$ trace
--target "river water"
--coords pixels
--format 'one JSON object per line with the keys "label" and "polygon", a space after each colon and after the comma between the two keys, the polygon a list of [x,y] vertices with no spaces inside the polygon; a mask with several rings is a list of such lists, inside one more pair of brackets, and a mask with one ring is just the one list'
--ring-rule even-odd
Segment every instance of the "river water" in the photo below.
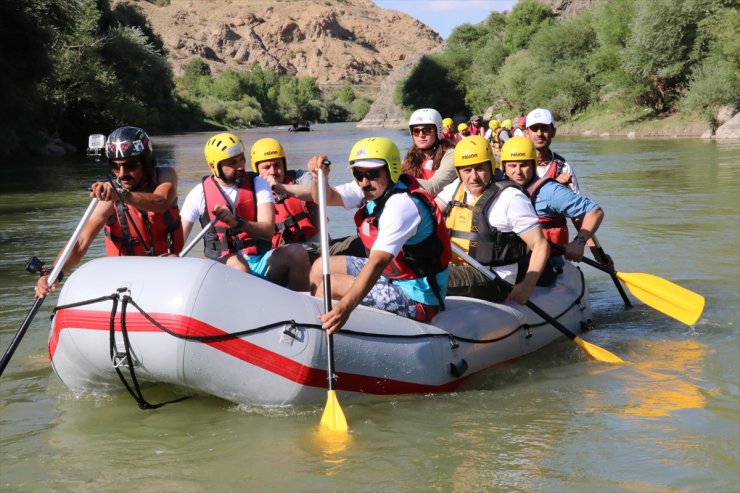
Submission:
{"label": "river water", "polygon": [[[740,481],[740,142],[722,143],[689,139],[643,140],[562,137],[553,146],[573,164],[585,193],[600,203],[607,215],[598,236],[620,271],[652,273],[705,295],[707,304],[701,320],[689,328],[639,303],[627,312],[609,277],[585,265],[597,326],[583,338],[619,355],[628,362],[618,367],[589,361],[573,343],[565,341],[527,358],[490,371],[474,389],[450,394],[390,398],[379,402],[342,404],[352,437],[344,447],[328,448],[314,437],[324,406],[270,408],[237,405],[211,397],[199,397],[151,411],[140,411],[128,394],[80,395],[67,390],[50,369],[46,348],[50,313],[56,302],[56,294],[47,299],[0,380],[0,491],[316,492],[339,491],[376,492],[612,492],[739,491]],[[35,162],[20,161],[6,167],[0,187],[0,347],[4,352],[32,304],[34,278],[22,269],[32,254],[50,262],[71,234],[89,202],[88,183],[104,176],[105,168],[80,158]],[[405,131],[360,129],[344,124],[317,126],[311,133],[292,133],[276,128],[239,132],[249,145],[262,136],[276,136],[284,143],[291,167],[302,167],[310,155],[325,152],[334,162],[332,184],[350,179],[345,160],[354,141],[373,134],[391,137],[404,148],[411,144]],[[159,161],[176,166],[180,178],[180,201],[206,171],[201,149],[209,134],[198,133],[153,137]],[[351,232],[350,213],[332,208],[331,229],[336,236]],[[167,389],[153,388],[144,393],[151,402],[168,395]],[[100,238],[87,254],[87,259],[104,255]]]}

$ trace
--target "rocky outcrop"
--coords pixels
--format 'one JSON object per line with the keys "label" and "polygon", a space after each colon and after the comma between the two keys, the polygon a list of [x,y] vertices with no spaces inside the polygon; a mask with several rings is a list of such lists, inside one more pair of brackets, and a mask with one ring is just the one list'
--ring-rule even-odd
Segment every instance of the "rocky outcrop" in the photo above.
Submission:
{"label": "rocky outcrop", "polygon": [[717,139],[740,139],[740,113],[736,113],[732,118],[718,128],[714,136]]}
{"label": "rocky outcrop", "polygon": [[327,87],[349,84],[368,87],[371,95],[393,69],[413,58],[443,45],[441,37],[427,26],[407,15],[396,11],[382,9],[370,0],[215,0],[208,1],[171,0],[168,5],[162,6],[147,2],[136,2],[164,43],[176,75],[181,73],[181,67],[195,56],[205,59],[215,75],[227,68],[247,70],[258,64],[264,68],[274,69],[277,73],[314,77],[320,85]]}
{"label": "rocky outcrop", "polygon": [[570,19],[585,9],[592,7],[604,1],[605,0],[542,0],[542,3],[549,5],[557,16],[563,19]]}

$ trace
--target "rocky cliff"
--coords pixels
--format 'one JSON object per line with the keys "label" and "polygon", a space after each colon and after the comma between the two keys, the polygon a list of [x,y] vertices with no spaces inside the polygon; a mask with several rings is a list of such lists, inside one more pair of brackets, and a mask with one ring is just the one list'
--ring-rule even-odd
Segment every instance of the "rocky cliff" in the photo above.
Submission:
{"label": "rocky cliff", "polygon": [[315,77],[321,86],[343,85],[347,83],[376,89],[391,71],[409,59],[439,47],[444,43],[441,37],[427,26],[407,15],[396,11],[381,9],[368,0],[172,0],[169,5],[161,6],[146,2],[136,2],[164,43],[176,74],[180,74],[181,66],[196,56],[203,58],[210,66],[213,73],[219,73],[227,67],[246,70],[257,64],[284,74]]}

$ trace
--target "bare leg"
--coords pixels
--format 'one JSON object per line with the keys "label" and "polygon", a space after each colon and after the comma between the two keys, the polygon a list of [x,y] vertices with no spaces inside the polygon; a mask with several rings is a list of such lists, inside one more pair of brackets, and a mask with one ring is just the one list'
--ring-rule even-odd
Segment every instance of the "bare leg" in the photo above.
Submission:
{"label": "bare leg", "polygon": [[222,263],[230,267],[245,273],[250,273],[250,270],[246,261],[240,254],[236,254],[232,253],[218,259]]}
{"label": "bare leg", "polygon": [[[331,279],[332,297],[338,299],[344,296],[354,282],[355,277],[347,274],[346,265],[346,256],[331,256],[329,259],[329,267],[331,275]],[[313,263],[310,276],[311,286],[311,293],[315,296],[323,296],[323,270],[322,259],[320,258]]]}
{"label": "bare leg", "polygon": [[272,254],[269,261],[267,271],[267,280],[279,285],[287,285],[288,288],[295,291],[309,291],[309,274],[310,266],[306,249],[302,245],[296,244],[289,244],[275,250]]}

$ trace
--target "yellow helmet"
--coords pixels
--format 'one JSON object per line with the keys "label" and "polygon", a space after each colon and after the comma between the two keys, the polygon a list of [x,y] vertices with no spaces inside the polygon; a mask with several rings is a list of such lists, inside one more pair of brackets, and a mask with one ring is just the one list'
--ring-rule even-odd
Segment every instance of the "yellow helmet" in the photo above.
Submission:
{"label": "yellow helmet", "polygon": [[356,161],[367,159],[380,159],[386,162],[391,182],[396,183],[401,175],[401,161],[399,149],[395,143],[388,138],[380,137],[373,137],[360,140],[352,147],[349,157],[350,166]]}
{"label": "yellow helmet", "polygon": [[502,122],[501,123],[501,127],[502,127],[510,131],[512,130],[512,123],[511,119],[507,119]]}
{"label": "yellow helmet", "polygon": [[443,128],[451,129],[453,127],[454,123],[453,119],[448,117],[443,119],[442,124]]}
{"label": "yellow helmet", "polygon": [[458,132],[460,132],[460,133],[468,129],[468,125],[465,123],[460,123],[457,128]]}
{"label": "yellow helmet", "polygon": [[263,138],[256,141],[251,148],[251,162],[252,168],[255,173],[258,173],[257,164],[262,161],[282,158],[285,165],[286,157],[283,147],[276,139],[270,138]]}
{"label": "yellow helmet", "polygon": [[222,161],[245,153],[245,147],[239,137],[231,133],[220,133],[209,139],[206,143],[204,149],[205,158],[213,173],[217,178],[221,178],[218,164]]}
{"label": "yellow helmet", "polygon": [[536,152],[533,143],[529,138],[522,136],[517,136],[507,140],[502,147],[500,159],[502,164],[508,161],[519,161],[536,160]]}
{"label": "yellow helmet", "polygon": [[495,168],[494,158],[488,141],[483,137],[479,135],[466,137],[456,144],[454,155],[454,165],[456,169],[462,167],[474,165],[488,161]]}
{"label": "yellow helmet", "polygon": [[498,120],[494,119],[490,120],[488,125],[491,130],[494,130],[500,127],[501,125],[501,124]]}

